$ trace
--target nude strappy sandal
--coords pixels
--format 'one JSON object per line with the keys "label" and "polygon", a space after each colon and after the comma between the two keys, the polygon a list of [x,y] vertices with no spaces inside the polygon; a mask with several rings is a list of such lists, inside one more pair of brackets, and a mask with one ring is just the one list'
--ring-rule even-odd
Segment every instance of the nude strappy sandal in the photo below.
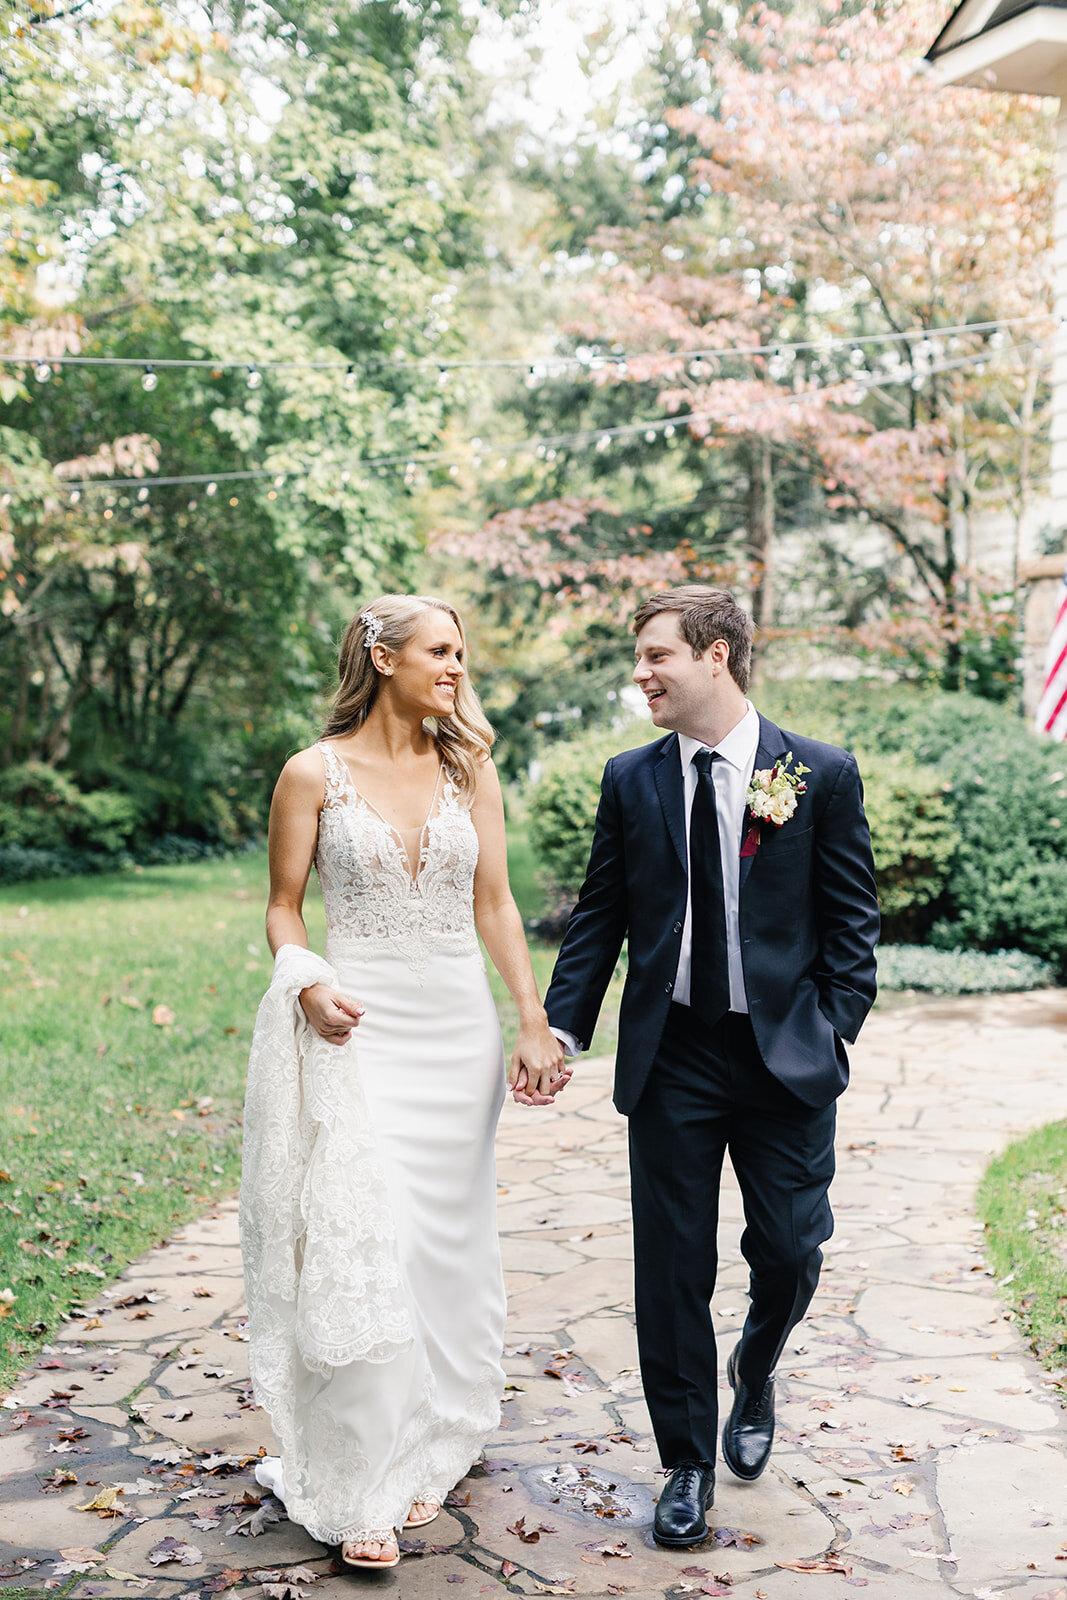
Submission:
{"label": "nude strappy sandal", "polygon": [[[396,1532],[392,1529],[369,1530],[356,1538],[346,1539],[342,1545],[341,1558],[345,1565],[356,1568],[375,1569],[386,1569],[394,1567],[399,1563],[400,1557],[399,1545]],[[384,1548],[393,1545],[395,1553],[390,1558],[352,1557],[346,1553],[349,1546],[376,1543]]]}
{"label": "nude strappy sandal", "polygon": [[405,1530],[420,1528],[429,1524],[440,1514],[441,1504],[434,1495],[425,1496],[416,1496],[412,1504],[429,1504],[436,1508],[429,1515],[418,1519],[408,1519],[402,1524]]}

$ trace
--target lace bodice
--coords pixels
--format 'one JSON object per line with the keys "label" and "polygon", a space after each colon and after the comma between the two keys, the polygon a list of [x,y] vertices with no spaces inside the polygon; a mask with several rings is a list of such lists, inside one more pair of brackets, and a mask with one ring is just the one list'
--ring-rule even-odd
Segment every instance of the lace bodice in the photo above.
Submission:
{"label": "lace bodice", "polygon": [[397,831],[355,790],[346,762],[332,746],[320,742],[326,777],[325,799],[320,818],[315,864],[322,888],[327,924],[326,959],[331,962],[390,955],[406,960],[413,972],[420,975],[430,954],[477,954],[478,946],[473,913],[473,888],[479,841],[470,813],[445,771],[422,835],[417,870],[413,878]]}

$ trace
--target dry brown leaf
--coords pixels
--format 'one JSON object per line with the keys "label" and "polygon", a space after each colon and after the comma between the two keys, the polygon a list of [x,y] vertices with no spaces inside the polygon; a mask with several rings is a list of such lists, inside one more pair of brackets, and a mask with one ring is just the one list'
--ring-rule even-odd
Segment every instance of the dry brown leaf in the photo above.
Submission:
{"label": "dry brown leaf", "polygon": [[170,1008],[163,1004],[158,1004],[153,1008],[152,1021],[155,1026],[165,1027],[175,1023],[176,1015]]}
{"label": "dry brown leaf", "polygon": [[824,1557],[774,1563],[778,1568],[804,1573],[830,1573],[851,1576],[852,1567],[844,1563],[840,1557],[832,1553]]}
{"label": "dry brown leaf", "polygon": [[176,1562],[183,1566],[198,1565],[203,1559],[203,1553],[199,1548],[172,1536],[167,1536],[154,1546],[148,1553],[149,1562],[154,1566]]}
{"label": "dry brown leaf", "polygon": [[95,1512],[102,1515],[116,1515],[121,1513],[112,1510],[115,1501],[121,1492],[118,1488],[110,1487],[104,1487],[88,1504],[74,1508],[81,1511],[90,1512]]}

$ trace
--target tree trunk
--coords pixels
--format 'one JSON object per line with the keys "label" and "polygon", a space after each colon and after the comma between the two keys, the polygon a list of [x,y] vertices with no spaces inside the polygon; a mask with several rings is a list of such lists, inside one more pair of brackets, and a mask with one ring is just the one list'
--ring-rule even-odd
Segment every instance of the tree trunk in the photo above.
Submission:
{"label": "tree trunk", "polygon": [[750,452],[748,508],[748,548],[753,561],[752,612],[757,630],[755,651],[760,652],[760,633],[772,624],[774,613],[774,560],[775,496],[771,445],[768,439],[760,437],[754,440]]}

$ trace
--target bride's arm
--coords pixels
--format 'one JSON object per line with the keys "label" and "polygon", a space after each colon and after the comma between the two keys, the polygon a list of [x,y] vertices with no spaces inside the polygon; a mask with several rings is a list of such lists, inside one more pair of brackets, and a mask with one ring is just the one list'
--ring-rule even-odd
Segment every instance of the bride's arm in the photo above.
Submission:
{"label": "bride's arm", "polygon": [[[324,801],[325,783],[321,757],[315,749],[301,751],[286,763],[275,790],[271,807],[268,837],[270,888],[266,918],[267,940],[273,955],[286,944],[308,948],[308,935],[301,910],[317,843],[319,815]],[[310,1024],[321,1037],[339,1045],[346,1042],[363,1014],[363,1007],[326,984],[314,984],[300,991],[299,1001]]]}
{"label": "bride's arm", "polygon": [[494,964],[519,1010],[519,1032],[508,1077],[516,1098],[525,1104],[548,1104],[572,1074],[565,1067],[562,1047],[549,1029],[536,984],[520,916],[508,883],[504,811],[498,775],[492,762],[487,760],[479,774],[477,793],[470,812],[479,836],[479,856],[474,885],[474,904],[476,927]]}

